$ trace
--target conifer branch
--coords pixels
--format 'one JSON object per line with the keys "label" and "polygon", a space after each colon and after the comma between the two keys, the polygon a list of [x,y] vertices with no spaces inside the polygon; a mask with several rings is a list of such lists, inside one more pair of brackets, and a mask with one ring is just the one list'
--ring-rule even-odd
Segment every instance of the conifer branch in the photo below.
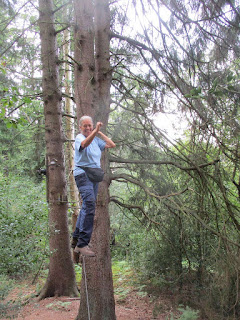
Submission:
{"label": "conifer branch", "polygon": [[197,165],[190,167],[184,167],[179,164],[172,161],[164,160],[165,161],[147,160],[143,160],[133,159],[135,160],[125,159],[113,156],[110,156],[109,159],[110,162],[122,163],[137,164],[143,164],[162,165],[171,165],[176,167],[182,170],[187,171],[194,170],[198,170],[199,168],[203,168],[212,165],[214,165],[220,161],[219,159],[214,160],[210,162]]}

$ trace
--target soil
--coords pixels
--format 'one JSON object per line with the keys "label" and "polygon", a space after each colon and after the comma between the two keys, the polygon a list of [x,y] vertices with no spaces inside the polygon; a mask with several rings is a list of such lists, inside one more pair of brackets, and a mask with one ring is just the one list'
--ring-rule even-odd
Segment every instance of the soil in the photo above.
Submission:
{"label": "soil", "polygon": [[[9,295],[5,301],[5,303],[9,302],[9,306],[6,316],[0,319],[7,320],[7,319],[28,320],[72,320],[76,319],[79,307],[80,300],[78,298],[60,297],[55,297],[49,298],[39,301],[34,296],[34,292],[36,292],[36,287],[27,286],[14,289]],[[170,298],[164,298],[158,297],[158,300],[152,301],[151,297],[147,296],[142,297],[133,289],[124,297],[115,295],[116,307],[116,316],[117,320],[151,320],[155,319],[160,320],[165,320],[170,318],[173,313],[172,303]],[[17,303],[20,301],[20,305]]]}

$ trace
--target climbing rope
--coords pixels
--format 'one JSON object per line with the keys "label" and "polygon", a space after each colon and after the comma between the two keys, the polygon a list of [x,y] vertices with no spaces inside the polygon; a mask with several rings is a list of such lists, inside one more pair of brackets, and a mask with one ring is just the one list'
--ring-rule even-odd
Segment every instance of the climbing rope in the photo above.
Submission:
{"label": "climbing rope", "polygon": [[90,313],[89,302],[88,295],[87,280],[86,274],[85,263],[85,257],[84,255],[82,256],[83,262],[83,267],[84,279],[85,283],[86,297],[87,306],[88,314],[88,320],[92,320],[90,318]]}

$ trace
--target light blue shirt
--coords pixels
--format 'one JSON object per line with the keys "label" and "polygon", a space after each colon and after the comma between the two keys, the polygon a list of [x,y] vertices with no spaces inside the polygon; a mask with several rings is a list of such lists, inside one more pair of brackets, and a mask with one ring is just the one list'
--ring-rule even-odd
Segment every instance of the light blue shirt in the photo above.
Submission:
{"label": "light blue shirt", "polygon": [[76,136],[75,143],[75,151],[74,162],[75,164],[73,172],[74,176],[76,176],[84,172],[85,171],[77,166],[82,166],[91,167],[93,168],[100,167],[101,154],[105,147],[106,143],[106,142],[101,139],[97,137],[95,137],[88,147],[82,149],[81,146],[82,141],[86,139],[86,138],[83,134],[79,134]]}

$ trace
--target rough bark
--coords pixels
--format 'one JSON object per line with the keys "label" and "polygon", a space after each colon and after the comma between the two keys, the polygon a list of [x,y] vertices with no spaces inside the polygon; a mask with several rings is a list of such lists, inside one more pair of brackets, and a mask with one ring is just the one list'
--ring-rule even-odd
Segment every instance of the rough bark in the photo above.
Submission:
{"label": "rough bark", "polygon": [[[102,121],[106,130],[110,108],[110,93],[111,77],[109,55],[109,50],[110,14],[108,0],[95,0],[94,23],[94,37],[88,33],[84,39],[88,36],[88,41],[93,41],[88,44],[88,50],[94,50],[95,44],[95,60],[90,60],[89,53],[86,61],[76,60],[80,62],[75,71],[75,78],[84,83],[78,83],[77,88],[85,88],[84,94],[90,100],[85,103],[82,98],[79,102],[79,90],[76,96],[77,107],[82,106],[77,113],[78,117],[87,114],[91,115],[95,121]],[[110,235],[110,221],[108,209],[109,199],[109,164],[106,150],[102,156],[102,166],[106,174],[103,182],[100,183],[95,216],[93,233],[91,242],[97,257],[91,258],[85,258],[89,303],[91,319],[98,320],[112,320],[116,319],[111,264],[110,247],[109,243]],[[81,284],[81,298],[79,312],[77,318],[79,320],[84,320],[88,319],[88,313],[86,301],[85,286],[84,280]],[[86,14],[86,7],[83,0],[81,11],[86,15],[77,13],[76,22],[84,29],[89,24],[89,30],[93,30],[93,25],[90,23],[89,18]],[[76,49],[82,53],[80,58],[84,59],[87,46],[84,41],[80,41],[80,39],[75,39],[76,45],[80,44],[83,46]],[[89,71],[94,64],[94,73],[90,75]],[[90,82],[92,87],[88,85],[90,77],[95,80]],[[91,21],[93,24],[93,11],[91,11]],[[75,36],[80,36],[80,33],[75,33]],[[79,71],[79,64],[83,67]],[[89,6],[91,1],[87,0]],[[77,19],[84,19],[81,22]],[[79,58],[79,56],[75,56],[75,59]],[[76,77],[78,71],[80,75]],[[92,59],[94,56],[91,51]],[[78,53],[75,48],[75,53]]]}
{"label": "rough bark", "polygon": [[[91,241],[93,249],[97,256],[93,258],[85,258],[87,281],[89,303],[91,319],[100,320],[116,320],[115,311],[115,304],[113,292],[113,285],[111,265],[111,261],[109,241],[110,237],[110,221],[108,211],[109,196],[108,189],[109,185],[106,178],[100,185],[94,224],[93,236]],[[85,282],[82,280],[81,287],[80,297],[81,296],[80,306],[77,318],[77,320],[84,320],[88,319],[85,289]]]}
{"label": "rough bark", "polygon": [[48,193],[49,209],[49,218],[50,250],[51,252],[48,277],[45,285],[40,295],[40,299],[51,296],[62,296],[60,295],[74,296],[78,295],[73,265],[71,257],[67,217],[67,194],[65,174],[63,146],[64,140],[62,130],[61,93],[59,89],[59,82],[56,51],[57,52],[54,24],[52,0],[39,0],[39,11],[40,13],[39,20],[41,43],[41,53],[43,76],[43,80],[42,84],[44,105],[45,125],[46,155],[48,165],[47,170],[49,194]]}
{"label": "rough bark", "polygon": [[110,66],[110,17],[109,0],[95,0],[94,15],[95,23],[96,55],[95,63],[96,73],[96,85],[97,89],[98,97],[95,116],[97,121],[101,120],[104,124],[106,128],[109,116],[110,108],[110,89],[112,77],[112,70]]}
{"label": "rough bark", "polygon": [[79,1],[75,0],[74,3],[75,23],[74,28],[74,37],[75,43],[74,50],[75,70],[74,68],[75,84],[75,100],[77,108],[77,119],[79,119],[82,115],[87,114],[94,118],[95,82],[94,48],[94,37],[93,14],[93,6],[92,1],[88,0],[83,0]]}

